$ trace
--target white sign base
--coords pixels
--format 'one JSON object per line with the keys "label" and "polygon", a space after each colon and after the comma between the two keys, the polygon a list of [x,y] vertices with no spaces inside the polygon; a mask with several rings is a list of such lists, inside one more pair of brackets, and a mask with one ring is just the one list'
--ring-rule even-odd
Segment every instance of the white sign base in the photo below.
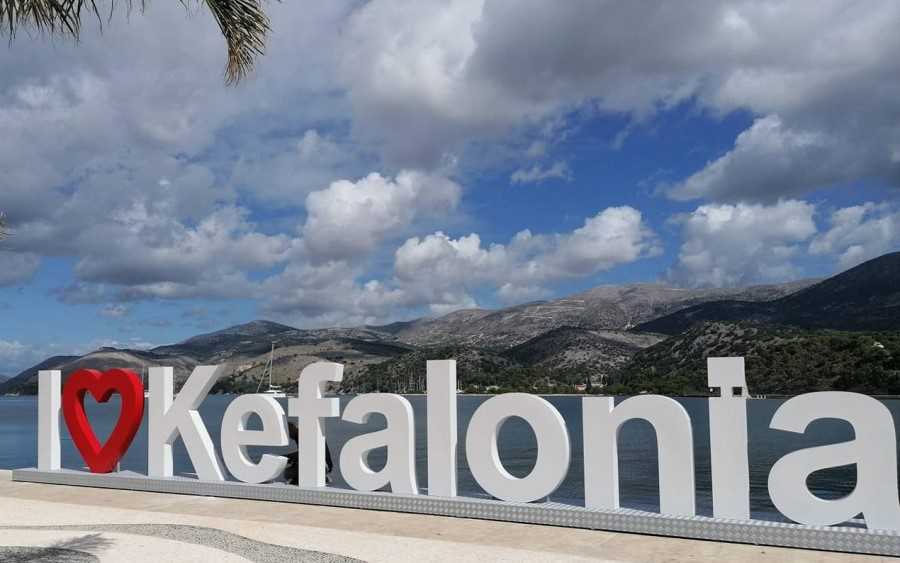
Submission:
{"label": "white sign base", "polygon": [[900,532],[869,530],[861,526],[811,526],[756,520],[719,519],[701,516],[675,516],[628,509],[602,510],[551,502],[527,503],[460,497],[443,497],[376,492],[363,492],[331,488],[304,488],[283,484],[247,484],[229,481],[201,481],[184,477],[150,478],[134,472],[99,474],[71,470],[43,471],[35,469],[19,469],[12,472],[13,481],[142,491],[318,505],[536,524],[738,543],[881,555],[900,556]]}

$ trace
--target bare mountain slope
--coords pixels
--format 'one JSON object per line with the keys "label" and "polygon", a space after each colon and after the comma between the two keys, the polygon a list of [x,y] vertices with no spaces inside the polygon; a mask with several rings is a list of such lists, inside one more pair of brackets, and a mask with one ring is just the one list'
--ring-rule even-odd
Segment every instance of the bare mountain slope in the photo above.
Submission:
{"label": "bare mountain slope", "polygon": [[183,380],[197,363],[193,358],[182,356],[157,355],[152,352],[136,350],[122,350],[110,348],[102,348],[83,356],[56,356],[29,368],[0,385],[0,393],[15,392],[32,394],[37,392],[38,372],[42,370],[61,370],[64,379],[79,369],[97,369],[102,371],[115,368],[128,368],[143,376],[147,367],[164,365],[174,367],[177,381]]}
{"label": "bare mountain slope", "polygon": [[625,364],[640,350],[664,340],[662,336],[647,334],[617,331],[596,330],[574,327],[561,327],[549,331],[503,352],[502,355],[523,366],[536,367],[551,370],[579,370],[587,376],[596,379],[610,374]]}
{"label": "bare mountain slope", "polygon": [[263,377],[272,342],[276,343],[275,359],[272,374],[273,383],[288,387],[295,385],[297,376],[304,366],[316,361],[338,361],[346,364],[345,371],[351,374],[372,363],[378,363],[407,352],[410,347],[385,340],[369,329],[337,329],[301,330],[267,321],[254,321],[211,333],[196,336],[177,344],[158,347],[151,350],[138,350],[103,348],[82,356],[63,356],[51,358],[0,384],[0,393],[12,392],[35,393],[37,389],[37,372],[43,369],[60,369],[65,379],[78,369],[87,368],[105,370],[115,368],[127,368],[143,375],[149,366],[172,366],[175,372],[176,386],[180,385],[197,364],[226,364],[226,372],[216,389],[220,391],[254,391]]}
{"label": "bare mountain slope", "polygon": [[24,383],[31,381],[33,378],[36,383],[37,374],[41,370],[45,370],[60,369],[60,367],[71,361],[76,360],[79,356],[53,356],[21,372],[15,376],[8,379],[4,382],[0,383],[0,394],[12,392],[19,392],[19,386]]}
{"label": "bare mountain slope", "polygon": [[[561,299],[529,303],[494,311],[478,309],[460,310],[436,319],[421,319],[382,326],[304,330],[268,321],[254,321],[145,351],[101,349],[81,357],[52,358],[1,384],[0,392],[35,392],[38,369],[61,369],[66,376],[83,366],[102,370],[122,366],[142,373],[149,365],[174,366],[178,385],[196,364],[227,364],[226,373],[217,386],[216,391],[255,391],[263,378],[272,343],[276,344],[272,381],[291,390],[302,367],[320,359],[345,363],[345,382],[360,381],[350,388],[377,387],[386,380],[395,380],[396,389],[418,390],[417,378],[405,379],[433,352],[438,358],[458,353],[467,380],[477,387],[521,388],[518,380],[527,381],[527,388],[545,384],[552,389],[554,376],[567,385],[602,377],[628,360],[636,351],[656,343],[659,336],[632,330],[637,325],[696,305],[729,298],[745,304],[782,298],[810,285],[811,281],[737,289],[678,289],[655,284],[602,286]],[[832,293],[854,291],[837,287]],[[801,292],[807,300],[809,290]]]}
{"label": "bare mountain slope", "polygon": [[674,335],[683,332],[695,324],[710,321],[749,321],[780,324],[809,328],[826,328],[844,330],[900,330],[900,251],[873,259],[795,293],[766,302],[753,302],[739,298],[710,302],[685,309],[648,321],[637,328],[641,330]]}
{"label": "bare mountain slope", "polygon": [[494,311],[475,309],[458,311],[436,319],[421,320],[373,328],[394,334],[398,340],[417,346],[433,346],[455,344],[500,350],[515,346],[550,330],[566,326],[610,330],[627,330],[639,324],[663,315],[701,303],[729,298],[751,301],[766,301],[793,293],[812,284],[816,280],[804,280],[785,284],[757,286],[746,288],[704,289],[683,289],[654,284],[634,284],[619,286],[602,286],[561,299],[529,303]]}

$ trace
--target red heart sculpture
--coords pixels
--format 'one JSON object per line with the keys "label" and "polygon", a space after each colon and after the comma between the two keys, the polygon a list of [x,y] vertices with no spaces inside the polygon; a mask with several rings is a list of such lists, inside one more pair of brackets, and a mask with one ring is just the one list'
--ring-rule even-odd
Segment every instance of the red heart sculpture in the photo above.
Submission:
{"label": "red heart sculpture", "polygon": [[[92,369],[82,369],[71,375],[65,384],[62,395],[62,405],[63,415],[74,443],[92,472],[97,473],[108,473],[114,470],[118,462],[128,449],[142,421],[144,405],[143,385],[139,377],[133,371],[122,369],[112,369],[102,373]],[[115,427],[105,444],[101,446],[86,416],[83,399],[88,391],[96,401],[102,403],[107,402],[114,392],[118,392],[122,399],[120,415]]]}

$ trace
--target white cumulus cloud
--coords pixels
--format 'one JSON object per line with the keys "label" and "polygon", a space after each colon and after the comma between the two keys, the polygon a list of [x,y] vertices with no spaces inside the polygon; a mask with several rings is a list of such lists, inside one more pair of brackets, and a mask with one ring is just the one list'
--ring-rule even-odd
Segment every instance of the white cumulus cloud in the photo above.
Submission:
{"label": "white cumulus cloud", "polygon": [[400,172],[394,179],[373,173],[357,181],[342,180],[332,183],[328,188],[311,193],[306,200],[307,219],[302,229],[303,243],[311,259],[316,262],[354,258],[367,255],[388,237],[399,234],[419,217],[450,212],[458,205],[462,190],[458,184],[441,176],[408,170]]}
{"label": "white cumulus cloud", "polygon": [[359,260],[330,260],[316,264],[302,261],[292,263],[280,274],[267,279],[261,286],[266,312],[302,325],[346,325],[383,322],[424,314],[440,314],[477,305],[474,294],[484,290],[504,302],[520,302],[549,294],[546,285],[562,280],[585,278],[658,253],[660,249],[658,239],[635,208],[624,206],[606,209],[585,220],[581,227],[566,233],[534,234],[526,230],[517,234],[507,243],[484,244],[476,232],[455,239],[441,232],[407,239],[395,250],[393,275],[377,278],[367,275]]}
{"label": "white cumulus cloud", "polygon": [[472,234],[454,239],[441,232],[409,239],[396,251],[395,274],[405,287],[440,296],[488,284],[500,288],[500,297],[507,301],[514,297],[535,296],[543,294],[543,285],[567,279],[584,278],[660,252],[658,240],[636,209],[627,206],[606,209],[585,220],[584,225],[568,233],[548,234],[533,234],[527,230],[519,232],[506,244],[483,245],[479,234]]}
{"label": "white cumulus cloud", "polygon": [[811,241],[809,249],[813,255],[830,255],[835,257],[842,268],[849,268],[867,260],[889,252],[900,250],[900,210],[893,204],[875,204],[870,202],[865,204],[838,209],[832,213],[829,219],[829,228]]}
{"label": "white cumulus cloud", "polygon": [[806,202],[795,200],[785,200],[772,205],[752,204],[712,204],[700,206],[696,210],[677,219],[682,229],[682,242],[676,265],[667,273],[671,281],[687,286],[736,287],[765,282],[778,282],[795,278],[800,274],[794,263],[795,258],[806,251],[804,244],[818,231],[814,220],[815,206]]}
{"label": "white cumulus cloud", "polygon": [[379,144],[386,157],[403,165],[432,165],[447,153],[459,153],[471,140],[500,139],[581,108],[628,116],[635,124],[648,123],[656,114],[687,102],[714,116],[743,110],[758,118],[728,153],[675,185],[676,197],[771,203],[825,186],[868,177],[900,186],[900,134],[894,124],[900,105],[900,82],[895,58],[899,45],[900,4],[887,0],[861,3],[833,0],[785,3],[706,0],[675,6],[667,2],[623,2],[511,0],[409,3],[377,0],[352,11],[342,39],[340,75],[350,94],[357,136]]}

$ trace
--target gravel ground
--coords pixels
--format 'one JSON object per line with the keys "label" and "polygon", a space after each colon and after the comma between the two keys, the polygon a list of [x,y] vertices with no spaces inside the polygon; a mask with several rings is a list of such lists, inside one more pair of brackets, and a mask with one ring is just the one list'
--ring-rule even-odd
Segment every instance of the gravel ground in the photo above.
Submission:
{"label": "gravel ground", "polygon": [[[245,558],[250,561],[262,563],[293,561],[308,563],[363,563],[359,560],[333,554],[305,550],[261,542],[228,532],[211,528],[182,525],[156,524],[105,524],[99,525],[33,526],[0,526],[0,530],[55,530],[70,531],[111,532],[149,536],[206,546],[228,552]],[[45,548],[0,547],[0,563],[21,561],[36,562],[50,561],[81,562],[98,561],[94,557],[83,552]],[[71,555],[60,554],[60,556],[46,557],[38,551],[70,552]],[[30,550],[34,552],[27,556],[24,551],[19,555],[14,551],[9,550]]]}

